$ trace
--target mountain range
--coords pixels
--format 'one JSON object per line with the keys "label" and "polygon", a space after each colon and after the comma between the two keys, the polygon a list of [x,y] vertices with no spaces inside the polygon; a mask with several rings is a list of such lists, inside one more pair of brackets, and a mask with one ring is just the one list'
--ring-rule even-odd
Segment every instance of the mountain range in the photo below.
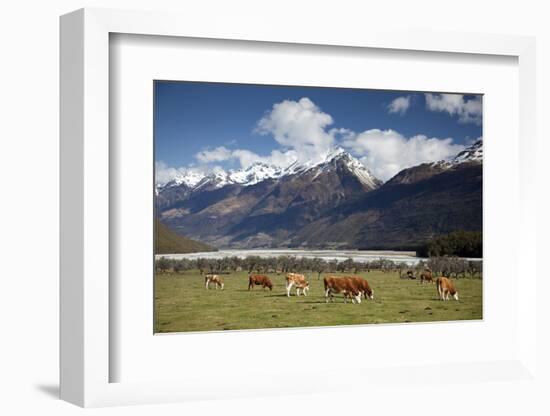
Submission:
{"label": "mountain range", "polygon": [[218,170],[207,175],[191,171],[183,171],[171,181],[156,188],[156,213],[159,220],[177,233],[217,247],[248,248],[283,247],[388,249],[412,249],[431,238],[459,229],[474,231],[482,231],[482,144],[481,139],[449,160],[421,164],[401,171],[384,183],[378,179],[358,160],[342,149],[337,149],[321,161],[304,164],[294,163],[285,169],[264,163],[256,163],[245,169],[226,171]]}

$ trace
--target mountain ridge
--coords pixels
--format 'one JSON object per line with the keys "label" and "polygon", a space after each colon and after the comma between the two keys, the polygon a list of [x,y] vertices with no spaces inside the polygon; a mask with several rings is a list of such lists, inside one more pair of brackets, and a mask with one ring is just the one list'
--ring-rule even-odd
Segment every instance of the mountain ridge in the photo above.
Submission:
{"label": "mountain ridge", "polygon": [[249,186],[268,179],[277,179],[282,177],[306,172],[319,166],[328,164],[338,159],[346,159],[362,177],[364,181],[374,182],[379,181],[364,165],[350,154],[341,148],[336,148],[318,161],[313,163],[301,163],[295,161],[286,167],[281,167],[261,161],[255,162],[245,168],[226,171],[220,168],[208,174],[192,169],[180,170],[178,174],[171,180],[163,184],[157,184],[156,188],[159,191],[166,188],[184,185],[188,188],[193,189],[200,189],[206,186],[222,187],[227,185],[236,184],[245,186]]}
{"label": "mountain ridge", "polygon": [[270,170],[269,164],[259,164],[249,171],[241,170],[236,182],[224,183],[226,176],[211,176],[214,180],[200,180],[194,188],[183,184],[162,188],[156,199],[156,208],[160,219],[178,233],[217,247],[246,248],[289,247],[344,248],[373,248],[412,247],[433,236],[456,229],[481,230],[482,144],[481,139],[448,160],[426,163],[404,169],[384,183],[374,177],[360,161],[341,149],[327,156],[322,162],[305,165],[294,164],[287,172]]}

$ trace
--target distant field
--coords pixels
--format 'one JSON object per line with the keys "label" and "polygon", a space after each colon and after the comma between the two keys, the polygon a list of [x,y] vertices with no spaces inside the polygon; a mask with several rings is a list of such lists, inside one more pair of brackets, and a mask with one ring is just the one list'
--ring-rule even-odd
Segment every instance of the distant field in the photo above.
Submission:
{"label": "distant field", "polygon": [[274,284],[273,291],[262,290],[260,286],[248,292],[248,276],[246,271],[223,276],[225,280],[225,290],[205,290],[204,279],[197,270],[181,273],[157,274],[155,281],[155,332],[176,332],[319,326],[436,321],[482,319],[482,279],[463,279],[455,280],[461,301],[440,302],[437,298],[435,284],[420,284],[418,280],[401,280],[396,273],[385,273],[377,271],[358,274],[367,279],[374,292],[374,300],[365,300],[360,304],[344,304],[342,295],[335,295],[335,303],[325,304],[322,276],[319,281],[316,274],[309,276],[310,290],[308,297],[286,297],[284,275],[269,274]]}

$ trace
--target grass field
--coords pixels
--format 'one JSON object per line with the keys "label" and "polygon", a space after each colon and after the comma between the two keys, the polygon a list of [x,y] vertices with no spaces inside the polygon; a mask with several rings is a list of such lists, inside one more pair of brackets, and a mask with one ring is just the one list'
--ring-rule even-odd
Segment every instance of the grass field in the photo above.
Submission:
{"label": "grass field", "polygon": [[248,277],[245,271],[224,276],[225,290],[205,290],[204,279],[197,270],[183,273],[157,274],[155,280],[155,332],[175,332],[297,327],[339,325],[415,322],[482,319],[482,279],[465,279],[454,280],[461,300],[444,302],[438,300],[435,284],[420,284],[418,280],[400,279],[396,273],[386,273],[375,271],[359,274],[367,279],[374,292],[374,300],[365,300],[360,304],[343,303],[342,295],[336,295],[334,303],[325,304],[322,275],[319,281],[316,274],[309,276],[310,291],[308,296],[286,298],[284,275],[269,274],[274,286],[272,291],[258,287],[251,291],[247,291]]}

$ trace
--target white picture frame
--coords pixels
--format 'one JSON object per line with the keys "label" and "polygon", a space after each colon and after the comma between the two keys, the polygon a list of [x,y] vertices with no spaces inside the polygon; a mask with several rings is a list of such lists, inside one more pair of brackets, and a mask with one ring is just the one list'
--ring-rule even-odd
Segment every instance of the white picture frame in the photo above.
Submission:
{"label": "white picture frame", "polygon": [[[185,15],[100,9],[83,9],[61,17],[61,285],[60,393],[62,399],[84,407],[129,404],[171,402],[201,399],[243,397],[274,394],[320,393],[382,383],[390,383],[397,377],[406,385],[433,382],[434,377],[446,370],[453,371],[462,382],[478,383],[496,378],[519,383],[526,380],[537,383],[536,339],[536,271],[534,257],[536,222],[535,211],[536,195],[531,178],[535,168],[535,67],[535,43],[534,38],[502,35],[427,32],[352,28],[332,34],[314,25],[306,32],[290,27],[282,31],[279,26],[242,21],[237,32],[233,23],[222,20],[211,26]],[[327,45],[337,48],[372,48],[390,50],[426,51],[443,54],[500,55],[518,58],[519,69],[519,193],[517,225],[518,231],[517,251],[523,274],[530,277],[529,283],[517,287],[518,353],[506,360],[459,363],[450,360],[437,365],[421,365],[403,372],[394,368],[370,369],[368,378],[350,377],[347,369],[327,373],[335,382],[320,381],[317,374],[297,374],[284,371],[270,375],[271,386],[279,386],[268,391],[253,380],[240,380],[233,374],[223,375],[217,383],[192,374],[188,379],[175,381],[111,382],[110,365],[118,358],[110,348],[110,309],[114,308],[109,277],[113,265],[109,255],[111,217],[110,212],[110,173],[113,169],[109,146],[109,36],[114,33],[259,42],[276,42],[282,44]],[[220,389],[223,383],[233,383],[232,388]],[[485,377],[471,377],[485,371]],[[405,373],[413,376],[403,378]]]}

